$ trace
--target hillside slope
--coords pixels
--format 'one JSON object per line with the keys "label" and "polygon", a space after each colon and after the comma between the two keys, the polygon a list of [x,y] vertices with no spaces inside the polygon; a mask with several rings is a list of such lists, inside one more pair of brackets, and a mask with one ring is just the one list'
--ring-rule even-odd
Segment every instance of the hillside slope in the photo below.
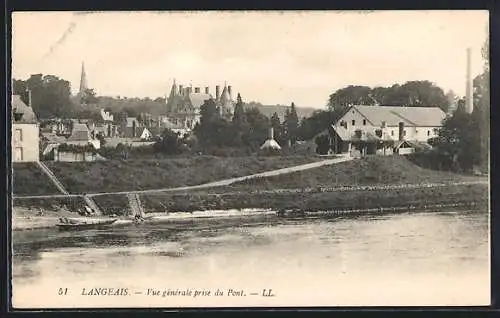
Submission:
{"label": "hillside slope", "polygon": [[247,180],[233,184],[231,188],[236,189],[250,188],[255,189],[296,188],[300,188],[324,186],[342,186],[364,184],[378,184],[429,183],[452,182],[468,181],[477,180],[477,177],[472,177],[448,172],[425,169],[411,162],[403,156],[374,156],[313,169],[305,171],[270,177]]}
{"label": "hillside slope", "polygon": [[[115,160],[91,162],[46,162],[46,164],[53,172],[67,189],[71,193],[108,192],[154,189],[195,185],[277,169],[293,166],[320,160],[320,158],[304,156],[274,157],[227,157],[198,156],[188,157],[144,160],[131,160],[125,161]],[[55,194],[59,192],[47,178],[40,178],[41,171],[34,165],[14,164],[14,177],[13,190],[15,195]]]}

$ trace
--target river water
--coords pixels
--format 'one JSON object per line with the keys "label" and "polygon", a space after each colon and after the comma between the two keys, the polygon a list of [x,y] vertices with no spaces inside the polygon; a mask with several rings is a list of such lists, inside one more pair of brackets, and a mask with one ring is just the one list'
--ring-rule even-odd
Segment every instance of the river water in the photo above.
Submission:
{"label": "river water", "polygon": [[[135,225],[105,230],[62,232],[52,229],[13,232],[12,305],[17,308],[126,307],[276,306],[363,306],[488,305],[490,301],[489,222],[488,213],[475,211],[420,213],[389,215],[286,220],[268,216],[220,220],[195,220],[172,223]],[[106,295],[95,295],[95,288],[114,288]]]}

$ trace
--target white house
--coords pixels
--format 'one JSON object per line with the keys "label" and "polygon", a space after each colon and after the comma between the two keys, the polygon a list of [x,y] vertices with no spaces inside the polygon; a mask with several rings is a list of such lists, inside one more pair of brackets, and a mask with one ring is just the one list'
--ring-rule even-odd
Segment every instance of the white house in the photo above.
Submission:
{"label": "white house", "polygon": [[436,137],[446,115],[440,108],[436,107],[369,106],[351,106],[341,118],[337,122],[332,125],[333,131],[333,143],[334,152],[339,153],[346,153],[351,152],[351,146],[355,143],[364,142],[368,149],[363,149],[369,153],[377,152],[377,149],[383,151],[382,147],[387,147],[388,142],[392,141],[397,152],[400,147],[406,147],[415,143],[426,143],[431,138]]}
{"label": "white house", "polygon": [[12,95],[12,136],[11,145],[13,154],[12,155],[12,162],[35,162],[39,161],[39,133],[40,133],[38,120],[32,109],[22,101],[19,95]]}

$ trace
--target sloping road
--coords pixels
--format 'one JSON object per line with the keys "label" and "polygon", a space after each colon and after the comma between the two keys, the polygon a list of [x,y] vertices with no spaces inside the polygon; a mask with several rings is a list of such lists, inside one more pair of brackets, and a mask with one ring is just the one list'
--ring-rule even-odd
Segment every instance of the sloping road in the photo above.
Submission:
{"label": "sloping road", "polygon": [[[170,188],[154,189],[131,191],[108,192],[92,193],[86,193],[86,196],[93,197],[107,195],[118,195],[158,193],[164,192],[185,191],[217,187],[227,186],[233,183],[255,178],[268,177],[296,172],[338,163],[352,160],[352,157],[336,157],[338,158],[328,159],[316,162],[264,172],[245,176],[227,179],[203,184],[199,185]],[[60,195],[47,195],[25,196],[19,196],[13,195],[13,198],[19,199],[22,198],[26,199],[43,198],[58,198],[79,197],[83,194],[70,194],[66,195],[62,194]]]}

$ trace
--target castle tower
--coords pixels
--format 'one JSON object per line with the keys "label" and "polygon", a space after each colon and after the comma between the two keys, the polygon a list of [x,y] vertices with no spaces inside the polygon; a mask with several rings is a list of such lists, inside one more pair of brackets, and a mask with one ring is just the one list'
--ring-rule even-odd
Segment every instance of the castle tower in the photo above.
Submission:
{"label": "castle tower", "polygon": [[220,97],[220,105],[222,116],[225,117],[229,118],[232,116],[233,112],[233,102],[231,98],[229,90],[230,90],[231,86],[228,87],[226,82],[223,89],[222,93]]}
{"label": "castle tower", "polygon": [[79,91],[80,95],[84,94],[85,92],[88,88],[88,86],[86,74],[84,66],[84,62],[82,62],[81,76],[80,83],[80,87]]}
{"label": "castle tower", "polygon": [[176,82],[176,81],[174,78],[173,83],[170,92],[165,101],[167,107],[166,108],[167,113],[173,111],[174,106],[176,102],[176,99],[181,93],[178,91],[183,89],[181,84],[178,89]]}

